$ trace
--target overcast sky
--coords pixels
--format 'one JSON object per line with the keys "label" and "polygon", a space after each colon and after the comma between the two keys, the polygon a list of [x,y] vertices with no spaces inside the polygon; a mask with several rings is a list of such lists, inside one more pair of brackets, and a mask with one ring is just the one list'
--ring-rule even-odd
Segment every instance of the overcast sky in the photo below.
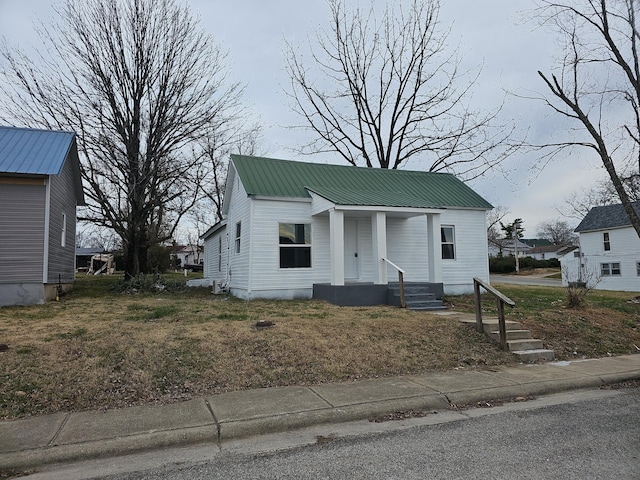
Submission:
{"label": "overcast sky", "polygon": [[[247,84],[245,101],[264,126],[264,153],[270,157],[323,162],[334,161],[325,155],[316,157],[295,155],[294,149],[302,139],[300,132],[294,132],[288,127],[300,123],[300,119],[289,109],[283,90],[289,83],[284,66],[284,39],[296,45],[313,36],[316,29],[328,26],[329,8],[324,0],[187,0],[194,13],[200,17],[202,25],[229,54],[230,65],[234,79]],[[532,0],[442,0],[441,22],[452,25],[448,43],[461,46],[467,65],[484,65],[472,102],[480,108],[494,108],[501,100],[505,90],[521,95],[529,95],[545,91],[536,71],[550,71],[558,47],[552,33],[538,27],[525,13],[533,7]],[[472,183],[472,187],[494,205],[511,209],[507,220],[523,218],[526,237],[536,236],[538,222],[560,218],[553,207],[571,192],[591,186],[605,174],[594,155],[586,150],[548,166],[536,176],[529,169],[538,162],[535,154],[523,153],[515,155],[504,165],[509,177],[494,172]],[[38,37],[34,30],[33,20],[40,18],[46,23],[51,16],[51,0],[0,0],[0,32],[11,44],[26,48],[31,44],[37,45]],[[530,141],[543,141],[556,130],[564,127],[554,115],[539,103],[510,96],[503,112],[504,118],[514,122],[523,130],[528,130]]]}

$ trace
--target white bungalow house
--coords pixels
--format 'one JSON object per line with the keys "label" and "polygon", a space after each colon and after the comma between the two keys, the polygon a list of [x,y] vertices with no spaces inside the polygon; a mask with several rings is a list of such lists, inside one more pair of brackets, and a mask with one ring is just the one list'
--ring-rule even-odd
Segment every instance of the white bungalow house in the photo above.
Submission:
{"label": "white bungalow house", "polygon": [[210,283],[217,282],[239,298],[323,298],[342,305],[386,303],[388,285],[398,280],[398,270],[403,270],[406,283],[420,282],[432,285],[437,295],[473,292],[473,277],[489,280],[485,212],[493,207],[469,187],[451,174],[363,168],[231,155],[222,212],[224,219],[204,234],[204,277]]}
{"label": "white bungalow house", "polygon": [[[579,249],[560,257],[563,272],[562,281],[565,286],[570,282],[582,282],[595,289],[640,292],[640,240],[621,204],[592,208],[575,230],[579,235]],[[634,208],[640,214],[640,202],[634,202]]]}

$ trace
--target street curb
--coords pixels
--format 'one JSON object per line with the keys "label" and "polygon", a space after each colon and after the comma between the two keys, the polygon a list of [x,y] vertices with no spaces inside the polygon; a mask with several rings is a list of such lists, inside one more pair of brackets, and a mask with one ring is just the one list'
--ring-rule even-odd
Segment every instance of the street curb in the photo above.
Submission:
{"label": "street curb", "polygon": [[225,441],[257,435],[293,430],[315,425],[335,423],[344,423],[352,421],[369,419],[373,417],[396,411],[411,410],[441,410],[449,408],[449,402],[444,394],[412,397],[331,408],[245,420],[220,423],[220,441]]}
{"label": "street curb", "polygon": [[365,420],[395,412],[406,411],[426,411],[447,410],[453,407],[497,400],[508,400],[520,396],[526,397],[597,388],[632,380],[640,380],[640,369],[625,372],[609,373],[598,375],[584,375],[554,380],[546,380],[502,386],[414,396],[342,406],[320,408],[298,412],[220,422],[213,420],[209,423],[182,428],[160,429],[113,438],[61,445],[56,445],[0,454],[0,470],[12,470],[31,469],[51,464],[126,455],[157,449],[203,444],[210,444],[213,448],[229,441],[254,436],[295,430],[316,425]]}

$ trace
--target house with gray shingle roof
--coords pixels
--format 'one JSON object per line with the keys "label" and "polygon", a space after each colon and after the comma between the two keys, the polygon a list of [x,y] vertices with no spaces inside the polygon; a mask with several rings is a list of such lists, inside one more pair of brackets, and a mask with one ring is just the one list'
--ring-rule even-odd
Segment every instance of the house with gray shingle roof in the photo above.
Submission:
{"label": "house with gray shingle roof", "polygon": [[68,132],[8,127],[0,127],[0,305],[24,305],[42,303],[55,297],[59,288],[68,289],[73,283],[75,272],[75,252],[76,206],[84,203],[75,133]]}
{"label": "house with gray shingle roof", "polygon": [[[621,203],[592,208],[575,230],[579,235],[579,250],[568,253],[560,258],[563,271],[563,285],[573,282],[584,282],[595,289],[629,291],[640,291],[640,240]],[[635,210],[640,214],[640,201],[633,204]]]}
{"label": "house with gray shingle roof", "polygon": [[400,270],[407,284],[430,284],[437,295],[473,292],[473,276],[489,281],[485,214],[492,206],[468,186],[451,174],[365,168],[232,155],[229,165],[223,208],[224,219],[204,234],[205,279],[222,285],[239,298],[324,298],[339,304],[352,305],[386,303],[388,285],[398,282]]}

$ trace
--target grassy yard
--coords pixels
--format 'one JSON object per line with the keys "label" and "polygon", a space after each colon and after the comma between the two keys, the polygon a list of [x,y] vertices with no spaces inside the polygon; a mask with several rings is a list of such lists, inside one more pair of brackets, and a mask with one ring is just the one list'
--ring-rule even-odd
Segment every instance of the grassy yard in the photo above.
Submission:
{"label": "grassy yard", "polygon": [[[10,347],[0,354],[0,418],[12,418],[63,411],[121,407],[131,405],[172,402],[225,391],[281,385],[300,385],[460,368],[488,368],[492,365],[514,363],[512,355],[500,351],[470,327],[450,319],[389,307],[338,307],[319,301],[242,301],[226,296],[213,296],[208,289],[193,289],[185,293],[117,293],[111,287],[119,278],[99,277],[80,277],[73,292],[56,301],[41,306],[0,308],[0,343]],[[590,357],[635,352],[640,344],[640,305],[627,303],[632,295],[617,293],[591,295],[592,308],[573,312],[562,308],[562,289],[502,286],[501,290],[519,304],[508,316],[520,320],[562,358]],[[471,296],[448,298],[456,310],[473,310]],[[272,327],[261,329],[255,327],[260,319],[275,323]]]}

